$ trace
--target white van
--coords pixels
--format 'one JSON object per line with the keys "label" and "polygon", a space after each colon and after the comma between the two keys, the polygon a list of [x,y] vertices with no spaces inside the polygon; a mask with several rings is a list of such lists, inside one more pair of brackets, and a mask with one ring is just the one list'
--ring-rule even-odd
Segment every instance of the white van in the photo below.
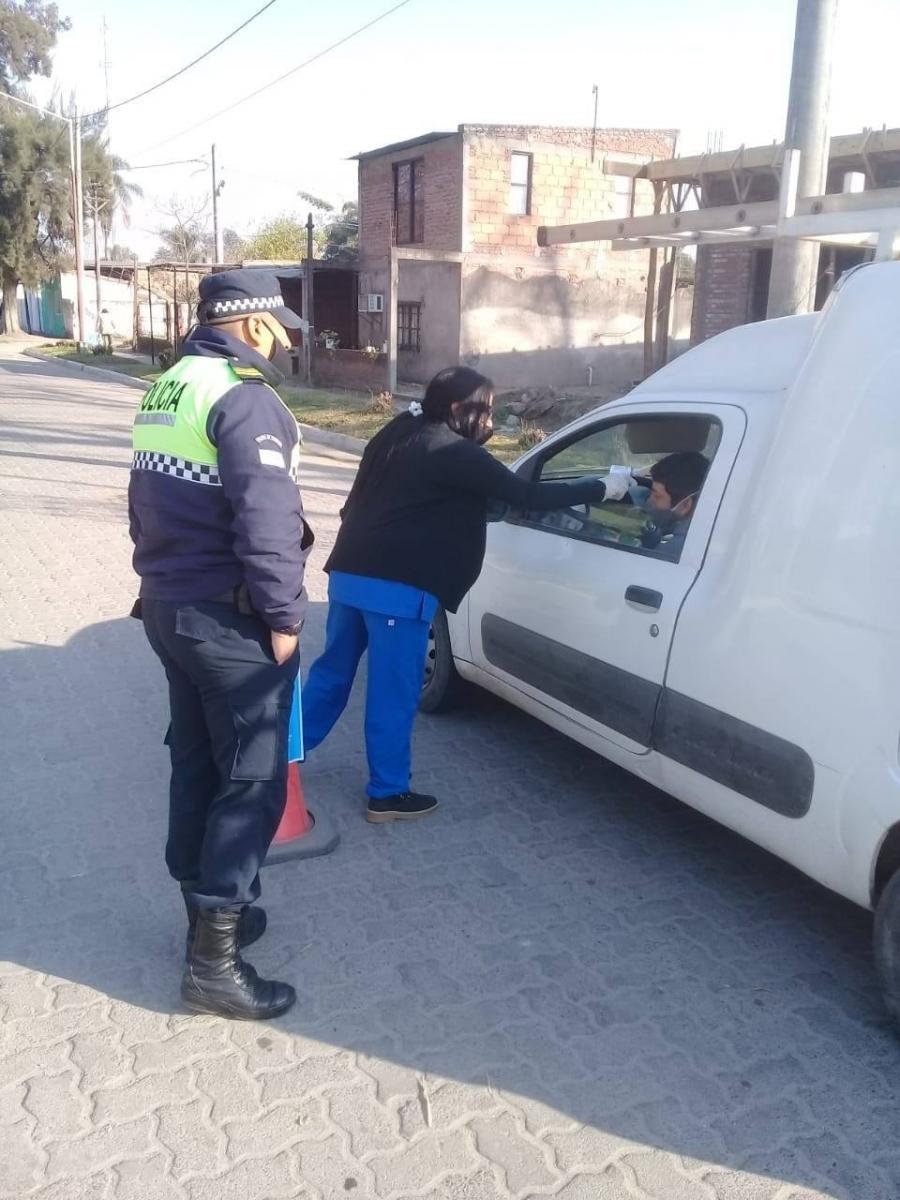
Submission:
{"label": "white van", "polygon": [[652,539],[641,503],[602,504],[559,514],[511,512],[490,526],[484,571],[457,614],[436,619],[421,707],[432,712],[452,702],[460,678],[480,685],[763,846],[854,902],[876,909],[875,948],[888,1006],[900,1017],[900,267],[900,262],[863,266],[845,277],[821,313],[739,327],[688,352],[624,397],[578,420],[529,452],[513,469],[532,479],[557,479],[627,467],[645,484],[669,455],[704,455],[709,467],[687,521]]}

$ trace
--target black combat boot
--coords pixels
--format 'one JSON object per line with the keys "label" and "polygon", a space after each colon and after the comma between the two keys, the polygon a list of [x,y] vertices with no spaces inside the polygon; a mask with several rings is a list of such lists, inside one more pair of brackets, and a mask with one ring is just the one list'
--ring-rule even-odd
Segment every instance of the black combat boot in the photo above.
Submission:
{"label": "black combat boot", "polygon": [[187,1008],[192,1012],[213,1014],[236,1019],[261,1020],[276,1017],[287,1011],[295,1002],[297,996],[293,987],[285,983],[260,979],[253,967],[243,961],[238,950],[238,930],[242,910],[236,908],[203,909],[198,912],[192,951],[183,976],[181,994]]}
{"label": "black combat boot", "polygon": [[[238,946],[240,950],[252,944],[261,938],[267,927],[267,918],[265,910],[255,905],[247,905],[242,908],[238,928]],[[182,885],[182,893],[188,919],[185,956],[186,962],[190,960],[196,925],[198,909],[190,899],[187,893],[195,890],[195,885]]]}

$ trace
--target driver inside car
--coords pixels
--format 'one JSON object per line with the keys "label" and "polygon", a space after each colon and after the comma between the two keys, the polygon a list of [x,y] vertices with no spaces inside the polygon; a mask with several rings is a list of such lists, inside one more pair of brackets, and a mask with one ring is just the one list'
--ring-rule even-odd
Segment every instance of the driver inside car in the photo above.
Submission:
{"label": "driver inside car", "polygon": [[637,477],[627,493],[631,503],[642,508],[648,516],[641,530],[640,541],[643,548],[656,551],[659,557],[675,561],[679,560],[698,496],[709,468],[709,461],[701,452],[690,451],[670,454],[651,467],[648,479]]}

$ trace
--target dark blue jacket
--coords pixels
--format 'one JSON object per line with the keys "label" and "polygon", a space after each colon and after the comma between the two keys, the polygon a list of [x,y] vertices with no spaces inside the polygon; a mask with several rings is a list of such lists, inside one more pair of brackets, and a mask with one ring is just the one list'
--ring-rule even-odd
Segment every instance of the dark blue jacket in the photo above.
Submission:
{"label": "dark blue jacket", "polygon": [[[299,436],[296,421],[270,387],[282,379],[270,363],[242,342],[213,327],[199,326],[184,340],[183,355],[228,359],[250,376],[223,395],[210,410],[205,431],[217,450],[220,486],[206,486],[172,474],[132,469],[129,491],[130,533],[135,546],[133,566],[141,578],[140,596],[178,603],[211,599],[245,583],[254,609],[272,629],[288,628],[303,619],[307,602],[303,581],[305,561],[314,538],[304,519],[296,476]],[[283,449],[284,468],[272,464],[278,456],[261,450],[278,445]]]}

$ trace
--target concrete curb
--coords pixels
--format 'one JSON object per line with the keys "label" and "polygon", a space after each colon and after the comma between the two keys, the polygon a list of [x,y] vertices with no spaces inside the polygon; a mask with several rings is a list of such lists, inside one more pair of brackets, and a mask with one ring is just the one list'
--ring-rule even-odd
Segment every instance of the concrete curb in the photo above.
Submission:
{"label": "concrete curb", "polygon": [[118,382],[145,392],[152,388],[152,383],[144,380],[134,378],[123,373],[110,369],[99,368],[46,354],[36,350],[25,350],[24,355],[28,357],[59,366],[85,375],[103,382]]}
{"label": "concrete curb", "polygon": [[320,453],[335,457],[360,459],[367,444],[364,440],[331,431],[321,429],[298,422],[299,427],[304,440],[316,446]]}
{"label": "concrete curb", "polygon": [[[342,460],[359,460],[366,446],[365,440],[311,426],[298,422],[304,442],[313,445],[321,455]],[[103,382],[117,382],[145,392],[153,386],[150,382],[134,378],[111,369],[100,368],[63,359],[34,350],[24,350],[25,356],[85,375]]]}

